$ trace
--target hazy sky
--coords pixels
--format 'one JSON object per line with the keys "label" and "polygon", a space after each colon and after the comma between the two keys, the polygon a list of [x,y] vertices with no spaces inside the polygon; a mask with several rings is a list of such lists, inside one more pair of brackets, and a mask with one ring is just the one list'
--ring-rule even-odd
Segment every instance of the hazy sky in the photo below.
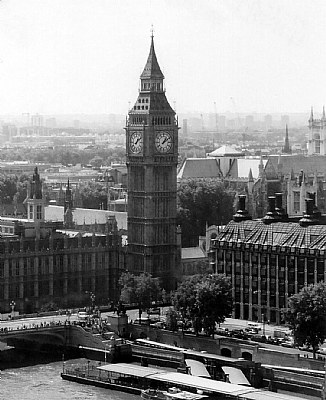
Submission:
{"label": "hazy sky", "polygon": [[9,113],[127,113],[129,101],[133,106],[138,94],[139,78],[147,59],[150,43],[150,31],[153,23],[156,54],[164,75],[168,99],[179,113],[192,111],[213,112],[215,102],[217,112],[231,111],[242,112],[309,112],[311,104],[318,112],[326,102],[326,0],[106,0],[1,0],[0,5],[0,114]]}

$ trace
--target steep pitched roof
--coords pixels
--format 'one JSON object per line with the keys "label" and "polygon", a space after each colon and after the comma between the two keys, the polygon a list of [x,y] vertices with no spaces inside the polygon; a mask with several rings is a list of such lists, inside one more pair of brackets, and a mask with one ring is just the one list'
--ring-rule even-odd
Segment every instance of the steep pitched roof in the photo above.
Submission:
{"label": "steep pitched roof", "polygon": [[226,145],[223,145],[207,155],[210,157],[218,157],[227,156],[225,157],[232,156],[239,156],[243,155],[243,153],[234,147]]}
{"label": "steep pitched roof", "polygon": [[151,40],[151,42],[150,51],[146,64],[140,78],[142,79],[155,78],[164,79],[164,76],[159,66],[156,55],[154,45],[154,39],[152,35]]}
{"label": "steep pitched roof", "polygon": [[[326,175],[326,156],[318,155],[311,156],[297,155],[288,155],[282,154],[281,158],[282,170],[283,175],[290,175],[292,170],[295,175],[299,174],[302,169],[306,174],[313,174],[317,172]],[[276,171],[277,169],[277,165],[279,162],[279,155],[272,155],[268,157]]]}
{"label": "steep pitched roof", "polygon": [[177,175],[177,179],[198,178],[216,178],[221,176],[221,171],[217,161],[215,158],[187,158],[183,163]]}
{"label": "steep pitched roof", "polygon": [[[251,169],[253,179],[257,179],[259,176],[259,171],[260,159],[258,158],[254,159],[250,158],[239,158],[237,159],[238,169],[238,177],[241,178],[248,178]],[[264,168],[267,162],[267,160],[263,160],[263,161]]]}
{"label": "steep pitched roof", "polygon": [[181,258],[182,260],[193,259],[202,259],[207,257],[206,255],[200,247],[193,247],[189,248],[182,248],[181,251]]}
{"label": "steep pitched roof", "polygon": [[314,225],[303,227],[299,223],[293,222],[280,222],[269,224],[264,224],[262,220],[248,220],[240,222],[230,221],[229,223],[218,236],[217,241],[219,243],[223,242],[227,243],[232,242],[276,246],[301,247],[312,249],[326,249],[326,225]]}
{"label": "steep pitched roof", "polygon": [[[81,208],[77,208],[72,210],[73,214],[73,220],[76,225],[84,225],[84,221],[86,225],[91,225],[95,223],[100,224],[104,224],[107,222],[108,216],[112,215],[115,216],[119,231],[120,229],[127,230],[127,212],[120,212],[104,210],[90,209]],[[64,221],[64,207],[58,206],[46,206],[45,209],[45,221]]]}

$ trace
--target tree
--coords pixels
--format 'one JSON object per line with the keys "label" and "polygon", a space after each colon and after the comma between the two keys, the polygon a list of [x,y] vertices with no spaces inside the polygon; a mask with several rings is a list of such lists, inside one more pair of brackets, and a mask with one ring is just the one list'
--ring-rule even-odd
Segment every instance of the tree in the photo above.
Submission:
{"label": "tree", "polygon": [[196,332],[197,333],[201,328],[197,319],[198,314],[199,314],[197,306],[196,297],[196,288],[199,283],[204,277],[201,275],[194,275],[187,278],[180,283],[177,289],[172,296],[172,302],[176,310],[180,313],[184,325],[189,321],[192,321],[192,324]]}
{"label": "tree", "polygon": [[201,324],[207,334],[214,334],[215,328],[215,324],[224,322],[225,318],[232,312],[233,306],[231,280],[224,275],[220,274],[218,275],[208,275],[205,280],[200,281],[197,285],[196,301],[199,314],[201,318]]}
{"label": "tree", "polygon": [[198,243],[198,237],[205,234],[206,224],[216,224],[218,225],[225,224],[231,220],[233,213],[233,201],[234,194],[229,193],[223,186],[223,184],[215,179],[190,179],[179,183],[177,194],[178,198],[177,223],[181,226],[182,232],[182,246],[187,247],[196,246]]}
{"label": "tree", "polygon": [[203,328],[209,334],[213,334],[215,329],[215,324],[223,322],[233,309],[233,304],[230,279],[223,275],[195,275],[184,280],[175,292],[173,296],[173,303],[176,310],[180,312],[184,323],[191,320],[196,334]]}
{"label": "tree", "polygon": [[121,285],[121,289],[120,300],[125,303],[130,304],[134,303],[138,305],[139,311],[139,318],[141,318],[142,311],[143,311],[149,308],[153,305],[153,302],[161,301],[162,297],[162,290],[160,286],[159,278],[153,278],[151,274],[147,273],[143,273],[139,275],[135,275],[128,272],[122,274],[119,280],[119,284]]}
{"label": "tree", "polygon": [[174,309],[170,307],[167,311],[166,314],[166,322],[165,326],[167,330],[173,331],[173,332],[178,330],[177,322],[178,320],[178,314]]}
{"label": "tree", "polygon": [[82,183],[79,190],[82,198],[83,206],[84,208],[100,209],[104,206],[106,206],[107,200],[107,195],[106,188],[105,184],[99,182],[94,182],[91,181]]}
{"label": "tree", "polygon": [[289,326],[293,333],[296,344],[300,346],[304,345],[311,346],[313,350],[313,357],[315,358],[318,347],[323,343],[326,338],[326,330],[325,326],[326,318],[326,285],[323,281],[319,283],[302,288],[300,292],[290,297],[288,303],[288,309],[285,314],[285,321]]}

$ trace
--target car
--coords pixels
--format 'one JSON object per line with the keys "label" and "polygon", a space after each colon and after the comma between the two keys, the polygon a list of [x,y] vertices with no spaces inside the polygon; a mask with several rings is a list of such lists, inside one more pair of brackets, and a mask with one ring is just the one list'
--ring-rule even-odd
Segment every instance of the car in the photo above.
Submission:
{"label": "car", "polygon": [[148,318],[136,318],[133,322],[134,324],[143,325],[149,325],[150,323],[150,319]]}
{"label": "car", "polygon": [[246,333],[249,335],[254,335],[259,333],[259,329],[257,328],[247,328],[249,327],[245,328]]}
{"label": "car", "polygon": [[165,323],[161,321],[158,321],[156,322],[152,324],[151,323],[151,327],[159,328],[160,329],[164,329],[165,327]]}
{"label": "car", "polygon": [[250,339],[252,341],[262,343],[266,343],[266,337],[267,336],[258,334],[256,335],[252,335]]}
{"label": "car", "polygon": [[244,330],[240,329],[233,329],[235,330],[231,330],[230,335],[232,337],[240,339],[246,339],[244,340],[248,339],[248,336]]}
{"label": "car", "polygon": [[293,348],[294,346],[294,342],[291,340],[286,340],[282,342],[281,345],[283,347],[289,348]]}
{"label": "car", "polygon": [[160,315],[161,312],[159,307],[155,307],[147,309],[147,314],[150,315],[156,314]]}
{"label": "car", "polygon": [[89,314],[88,316],[87,312],[83,311],[79,311],[77,315],[78,320],[84,322],[88,320]]}
{"label": "car", "polygon": [[228,328],[220,328],[222,327],[218,328],[215,330],[215,334],[218,335],[226,336],[230,336],[230,332],[229,332]]}
{"label": "car", "polygon": [[260,331],[261,329],[261,327],[259,323],[251,321],[249,321],[247,325],[248,327],[248,329],[256,329],[254,330]]}

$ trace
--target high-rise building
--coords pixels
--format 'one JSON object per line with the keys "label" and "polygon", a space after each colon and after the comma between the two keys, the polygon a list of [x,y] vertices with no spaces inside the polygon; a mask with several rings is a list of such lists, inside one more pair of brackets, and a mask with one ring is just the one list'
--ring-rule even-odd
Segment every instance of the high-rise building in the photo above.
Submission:
{"label": "high-rise building", "polygon": [[282,128],[284,128],[284,126],[289,125],[290,121],[290,119],[289,115],[281,115],[281,121],[280,119],[281,127]]}
{"label": "high-rise building", "polygon": [[183,119],[182,132],[183,136],[186,137],[188,133],[188,121],[187,119]]}
{"label": "high-rise building", "polygon": [[272,127],[273,121],[272,115],[268,114],[269,115],[265,115],[264,120],[265,129],[268,130]]}
{"label": "high-rise building", "polygon": [[56,123],[56,118],[52,117],[48,118],[47,118],[45,122],[45,126],[49,128],[56,128],[57,124]]}
{"label": "high-rise building", "polygon": [[140,91],[135,105],[130,109],[126,126],[126,143],[128,178],[128,270],[134,273],[149,272],[155,277],[160,277],[163,285],[166,289],[174,289],[176,280],[175,273],[179,257],[179,247],[177,242],[176,211],[177,186],[178,138],[178,125],[175,113],[165,96],[164,77],[157,60],[154,47],[154,41],[152,35],[149,55],[144,69],[140,77]]}
{"label": "high-rise building", "polygon": [[18,129],[17,129],[16,125],[11,124],[7,124],[2,126],[2,134],[5,140],[9,141],[13,138],[11,137],[17,136]]}
{"label": "high-rise building", "polygon": [[39,114],[36,114],[31,116],[31,123],[33,127],[39,127],[43,126],[43,116]]}
{"label": "high-rise building", "polygon": [[245,127],[248,128],[253,128],[254,124],[254,119],[253,115],[247,115],[245,118]]}

